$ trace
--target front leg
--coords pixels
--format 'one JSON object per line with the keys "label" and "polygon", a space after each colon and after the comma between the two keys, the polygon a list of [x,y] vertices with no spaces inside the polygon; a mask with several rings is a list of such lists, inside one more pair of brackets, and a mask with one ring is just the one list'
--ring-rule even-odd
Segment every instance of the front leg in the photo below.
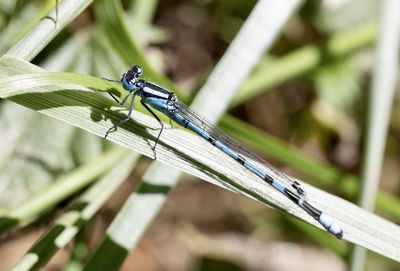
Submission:
{"label": "front leg", "polygon": [[127,99],[131,93],[132,92],[128,92],[128,93],[124,98],[124,99],[120,101],[115,95],[108,91],[107,90],[108,95],[109,93],[110,95],[115,101],[121,105],[125,104],[125,103]]}
{"label": "front leg", "polygon": [[110,82],[121,83],[121,80],[118,80],[110,79],[102,77],[102,79]]}
{"label": "front leg", "polygon": [[[121,105],[125,104],[126,101],[130,94],[130,92],[128,92],[128,93],[124,98],[124,99],[120,101],[114,94],[107,90],[107,93],[110,94],[110,95],[115,101]],[[112,79],[102,78],[104,80],[111,82],[117,83],[121,83],[121,80],[116,80]]]}

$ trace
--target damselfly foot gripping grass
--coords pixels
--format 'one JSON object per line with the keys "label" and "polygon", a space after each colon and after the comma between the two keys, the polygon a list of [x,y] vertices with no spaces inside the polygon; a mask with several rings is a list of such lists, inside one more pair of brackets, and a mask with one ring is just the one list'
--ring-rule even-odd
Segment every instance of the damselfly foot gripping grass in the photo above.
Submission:
{"label": "damselfly foot gripping grass", "polygon": [[[324,213],[310,204],[307,199],[305,191],[299,183],[276,169],[271,165],[255,155],[243,149],[240,145],[224,134],[198,114],[179,101],[176,95],[172,92],[164,88],[140,78],[142,74],[142,68],[137,65],[133,65],[127,72],[123,74],[120,80],[108,80],[122,84],[123,88],[129,93],[121,100],[110,92],[108,92],[116,102],[123,105],[131,95],[131,100],[127,117],[116,124],[108,130],[106,137],[110,132],[129,120],[132,113],[135,97],[140,96],[142,106],[159,122],[161,129],[156,139],[153,149],[155,149],[162,133],[164,127],[163,123],[151,108],[165,115],[181,126],[192,131],[209,142],[211,144],[242,165],[244,169],[250,171],[276,189],[284,195],[310,215],[317,221],[329,232],[339,238],[343,237],[343,231],[330,216]],[[262,165],[269,169],[273,174],[269,174],[261,167],[256,164]],[[279,181],[275,176],[279,176]]]}

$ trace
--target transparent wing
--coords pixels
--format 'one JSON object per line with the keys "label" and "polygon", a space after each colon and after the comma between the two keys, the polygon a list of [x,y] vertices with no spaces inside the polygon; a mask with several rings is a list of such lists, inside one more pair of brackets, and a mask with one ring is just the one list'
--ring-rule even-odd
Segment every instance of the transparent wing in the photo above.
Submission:
{"label": "transparent wing", "polygon": [[269,163],[264,160],[255,154],[250,152],[245,149],[238,143],[234,140],[225,134],[220,130],[208,121],[203,117],[189,108],[189,107],[182,103],[179,104],[178,112],[184,117],[191,122],[195,124],[211,135],[214,138],[220,141],[227,146],[242,156],[246,158],[246,160],[254,163],[258,166],[262,168],[268,174],[277,181],[284,182],[287,188],[303,197],[307,196],[306,195],[305,191],[302,187],[298,182],[282,172],[277,169]]}

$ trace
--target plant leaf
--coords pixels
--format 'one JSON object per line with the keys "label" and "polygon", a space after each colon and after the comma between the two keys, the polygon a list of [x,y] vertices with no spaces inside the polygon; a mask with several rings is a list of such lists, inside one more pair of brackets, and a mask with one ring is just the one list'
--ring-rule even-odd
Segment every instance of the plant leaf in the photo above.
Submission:
{"label": "plant leaf", "polygon": [[[284,196],[250,172],[244,171],[241,166],[216,148],[211,148],[207,142],[197,136],[179,129],[171,129],[167,125],[155,152],[151,149],[159,132],[159,127],[157,121],[136,111],[132,119],[107,138],[120,145],[156,159],[202,179],[246,196],[285,211],[310,223],[320,227],[313,219]],[[108,129],[117,121],[126,116],[116,111],[111,100],[91,91],[76,90],[84,87],[103,86],[107,85],[102,79],[77,75],[75,81],[73,75],[60,74],[61,82],[56,85],[49,85],[51,78],[44,73],[42,78],[35,73],[28,75],[20,75],[0,79],[0,97],[9,99],[47,115],[61,120],[83,129],[99,136],[104,136]],[[354,243],[396,260],[400,261],[400,227],[360,208],[353,204],[321,191],[302,182],[305,187],[312,203],[317,205],[325,212],[335,218],[344,231],[344,238]],[[24,70],[30,68],[34,71],[33,65],[17,59],[3,56],[0,60],[0,76],[4,76],[19,69]],[[13,82],[21,77],[36,88],[27,90],[25,85]],[[42,82],[42,86],[29,81],[29,77],[34,81]],[[79,83],[83,85],[71,87]]]}

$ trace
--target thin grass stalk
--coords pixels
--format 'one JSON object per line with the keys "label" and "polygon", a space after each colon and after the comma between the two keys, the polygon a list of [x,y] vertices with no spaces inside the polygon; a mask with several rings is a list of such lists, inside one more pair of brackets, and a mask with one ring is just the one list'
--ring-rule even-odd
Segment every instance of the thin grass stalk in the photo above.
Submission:
{"label": "thin grass stalk", "polygon": [[274,87],[287,81],[305,74],[323,64],[331,59],[341,58],[346,56],[370,45],[375,41],[377,33],[376,24],[371,22],[334,34],[323,46],[311,45],[307,45],[285,55],[276,60],[263,61],[251,76],[250,75],[235,97],[230,106],[233,107],[270,90]]}
{"label": "thin grass stalk", "polygon": [[56,24],[56,6],[51,10],[48,15],[39,22],[16,43],[7,53],[8,55],[27,60],[31,60],[55,37],[61,30],[81,13],[93,0],[63,0],[57,5],[58,11],[58,20]]}
{"label": "thin grass stalk", "polygon": [[164,86],[172,89],[174,85],[169,79],[157,72],[155,70],[148,62],[145,55],[140,51],[139,46],[128,30],[129,25],[124,21],[123,16],[124,12],[120,1],[116,0],[97,0],[95,3],[95,12],[98,20],[111,42],[111,45],[120,56],[121,60],[128,66],[135,64],[140,64],[149,76]]}
{"label": "thin grass stalk", "polygon": [[159,1],[157,0],[137,1],[133,1],[133,6],[131,9],[131,16],[138,22],[144,25],[150,25],[156,11],[156,7],[157,7]]}
{"label": "thin grass stalk", "polygon": [[[386,0],[382,2],[381,9],[380,33],[376,49],[376,58],[371,89],[371,96],[369,102],[367,139],[364,146],[365,152],[361,174],[362,178],[362,182],[360,198],[359,202],[360,206],[369,211],[373,211],[375,207],[375,203],[377,192],[379,188],[379,183],[383,161],[389,121],[396,85],[396,78],[398,74],[398,64],[400,44],[400,17],[398,13],[400,9],[400,2],[395,0]],[[350,271],[359,271],[364,270],[366,260],[367,252],[363,247],[355,246],[352,252],[350,267]]]}

